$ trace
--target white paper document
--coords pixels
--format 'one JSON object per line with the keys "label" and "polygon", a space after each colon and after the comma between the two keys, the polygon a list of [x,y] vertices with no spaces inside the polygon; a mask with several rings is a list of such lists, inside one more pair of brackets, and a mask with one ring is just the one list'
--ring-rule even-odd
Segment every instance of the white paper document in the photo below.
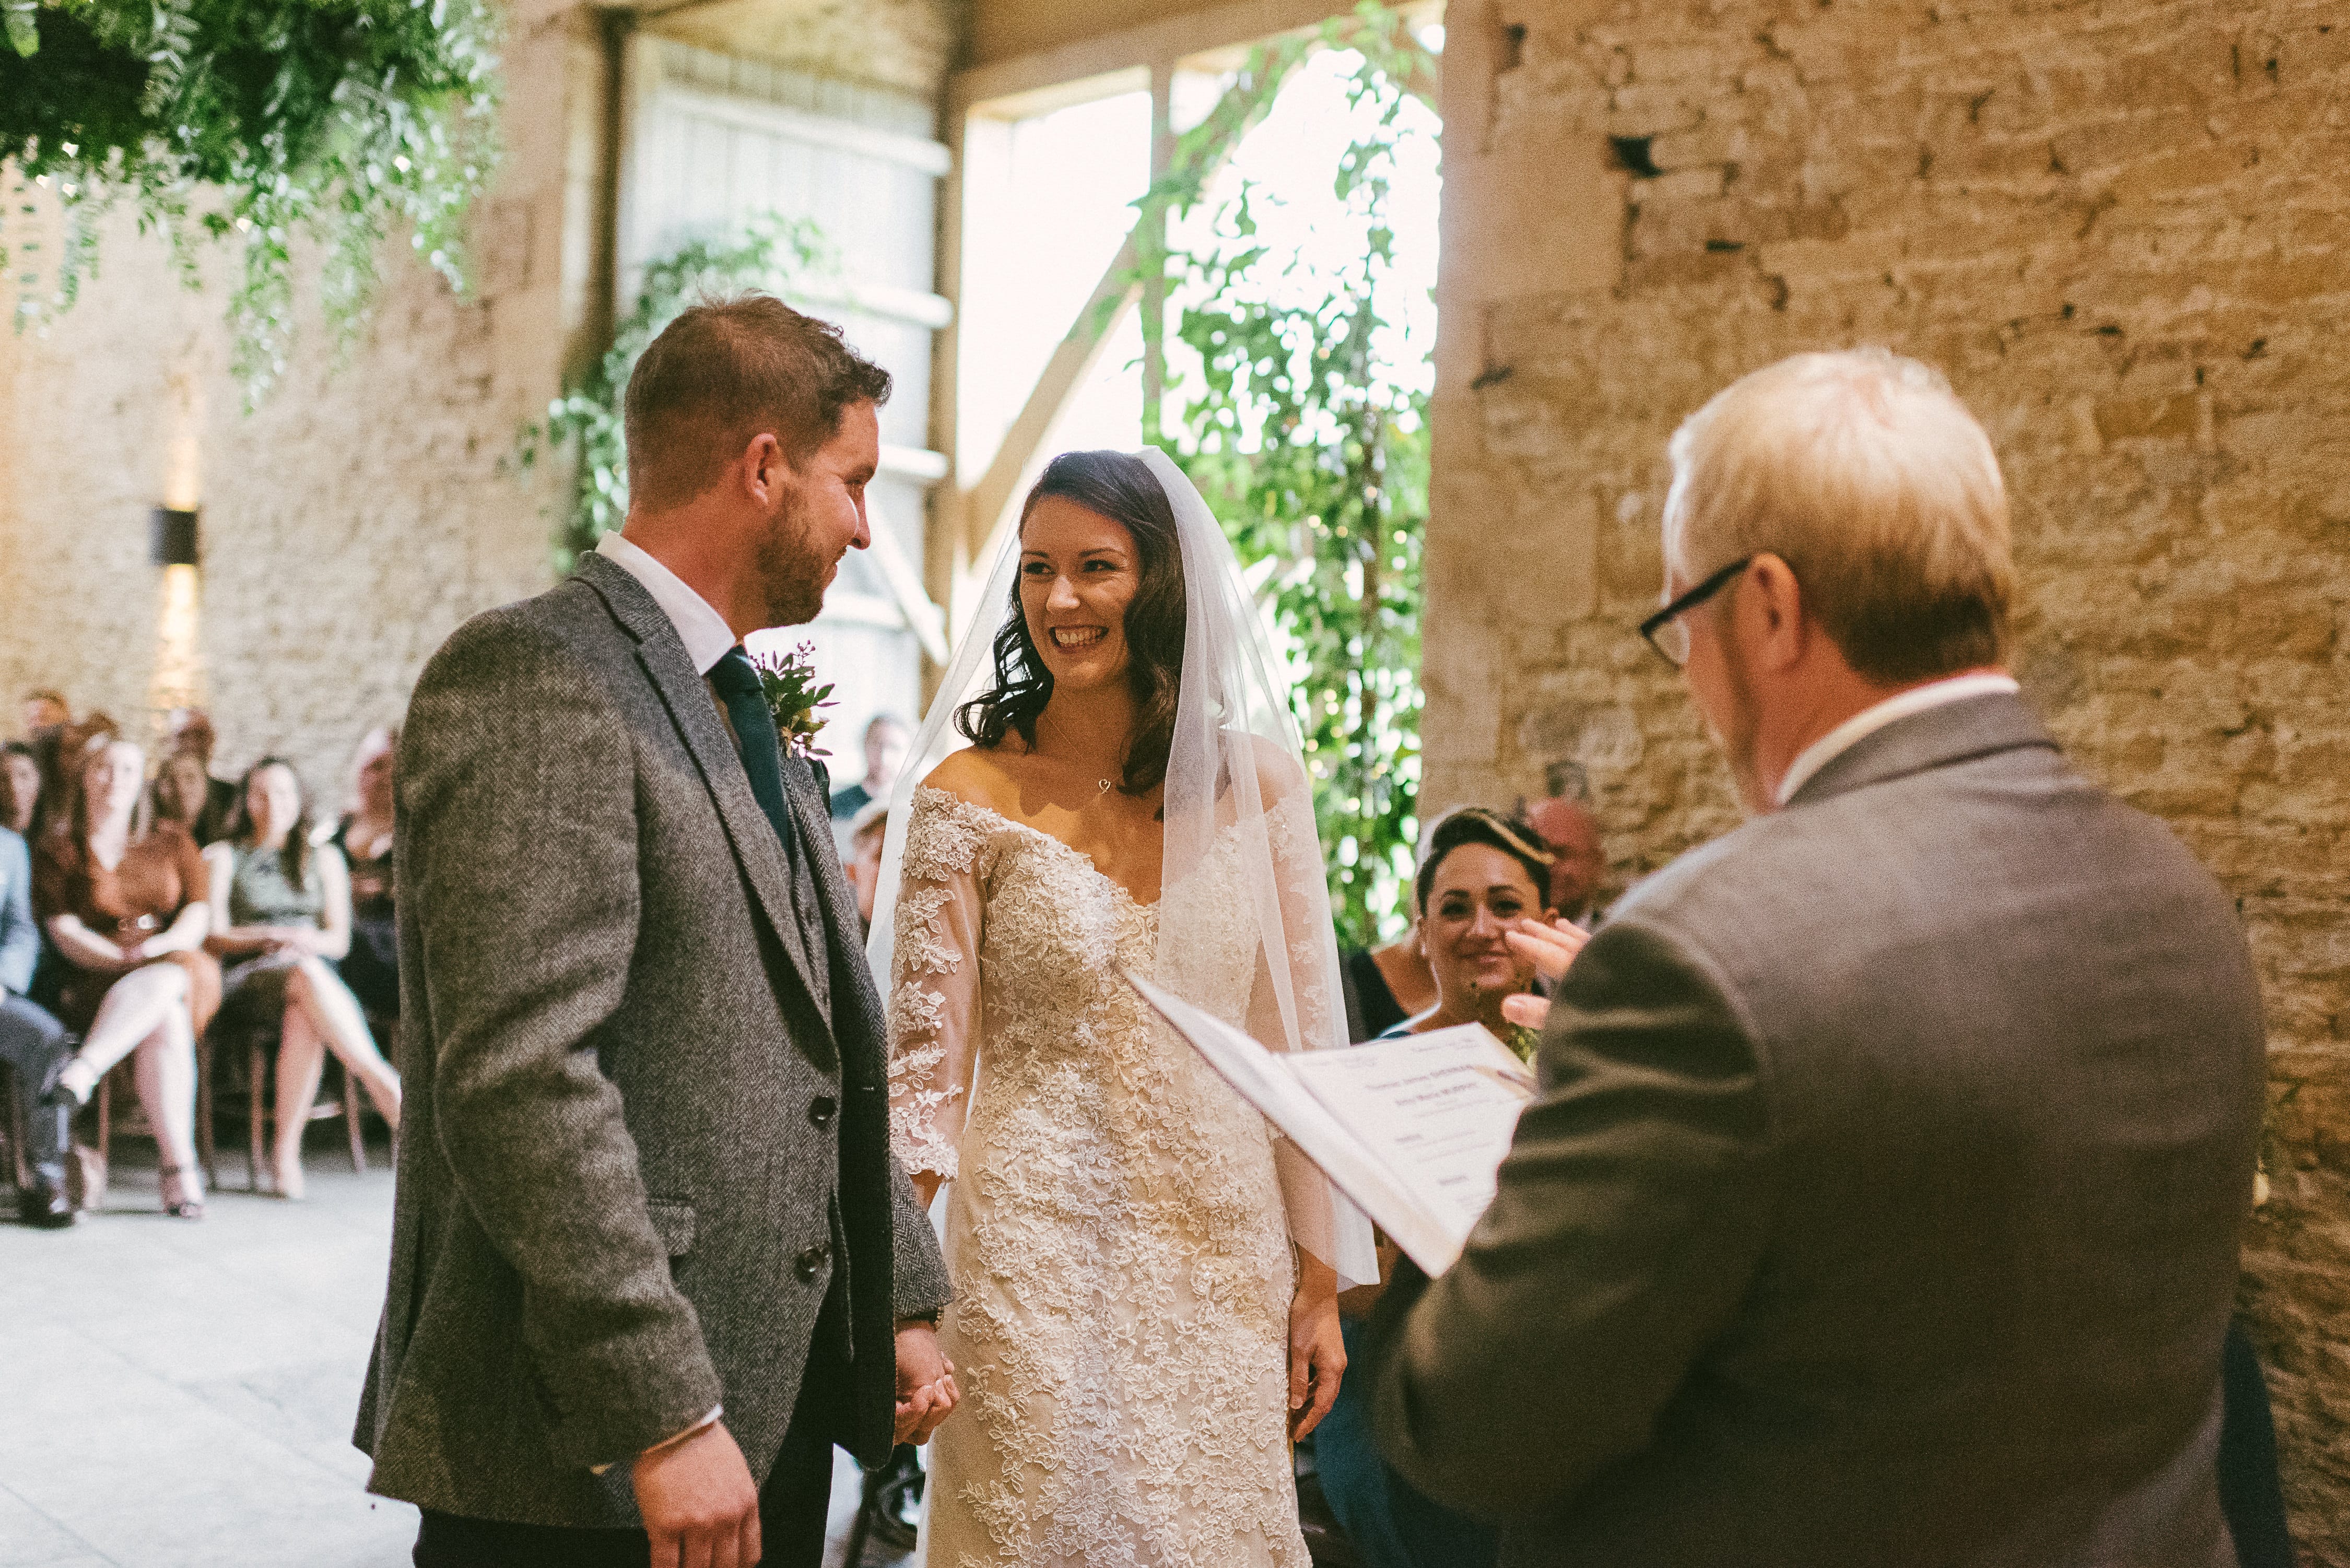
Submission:
{"label": "white paper document", "polygon": [[1169,1024],[1312,1160],[1432,1278],[1451,1267],[1494,1194],[1497,1171],[1532,1085],[1531,1074],[1492,1034],[1475,1023],[1338,1050],[1274,1054],[1245,1033],[1128,971],[1126,978]]}

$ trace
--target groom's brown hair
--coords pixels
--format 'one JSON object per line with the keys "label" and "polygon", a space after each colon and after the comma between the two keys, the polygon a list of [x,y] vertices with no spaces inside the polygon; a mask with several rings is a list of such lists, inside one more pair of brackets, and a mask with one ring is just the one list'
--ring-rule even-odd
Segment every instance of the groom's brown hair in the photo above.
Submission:
{"label": "groom's brown hair", "polygon": [[681,504],[705,492],[756,434],[773,433],[795,469],[837,431],[843,410],[858,401],[885,402],[892,378],[847,346],[838,327],[796,311],[771,295],[754,293],[698,303],[681,313],[648,346],[629,376],[623,406],[630,501],[654,508]]}

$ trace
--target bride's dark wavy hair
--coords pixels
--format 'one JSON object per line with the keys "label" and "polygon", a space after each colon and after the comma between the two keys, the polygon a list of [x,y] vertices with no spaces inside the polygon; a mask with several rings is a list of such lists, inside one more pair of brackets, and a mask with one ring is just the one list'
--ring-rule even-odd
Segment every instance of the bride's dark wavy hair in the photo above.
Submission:
{"label": "bride's dark wavy hair", "polygon": [[[1114,450],[1066,452],[1053,459],[1022,505],[1022,528],[1039,502],[1049,496],[1064,497],[1123,526],[1134,541],[1139,560],[1139,588],[1126,613],[1123,630],[1128,650],[1128,679],[1139,710],[1122,767],[1121,793],[1139,797],[1159,785],[1165,777],[1175,720],[1185,641],[1186,597],[1177,524],[1166,492],[1149,466],[1139,457]],[[993,642],[994,687],[956,709],[956,728],[978,747],[993,747],[1015,732],[1033,748],[1035,723],[1052,694],[1053,680],[1030,636],[1021,598],[1021,576],[1016,570],[1010,589],[1010,615]]]}

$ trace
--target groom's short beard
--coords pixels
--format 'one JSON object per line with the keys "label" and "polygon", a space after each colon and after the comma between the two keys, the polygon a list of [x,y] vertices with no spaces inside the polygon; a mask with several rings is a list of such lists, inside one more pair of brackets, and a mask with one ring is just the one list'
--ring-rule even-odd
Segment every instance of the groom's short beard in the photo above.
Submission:
{"label": "groom's short beard", "polygon": [[756,565],[765,604],[767,627],[804,624],[814,619],[821,609],[832,564],[823,561],[812,545],[795,497],[787,491],[781,495],[756,552]]}

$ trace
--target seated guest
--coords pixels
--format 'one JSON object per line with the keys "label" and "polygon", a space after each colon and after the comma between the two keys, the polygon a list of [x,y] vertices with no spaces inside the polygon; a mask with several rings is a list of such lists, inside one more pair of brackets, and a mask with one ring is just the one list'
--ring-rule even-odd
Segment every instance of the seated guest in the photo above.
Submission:
{"label": "seated guest", "polygon": [[1662,524],[1663,606],[1640,629],[1683,678],[1752,819],[1632,888],[1563,975],[1496,1194],[1454,1266],[1432,1282],[1402,1262],[1355,1364],[1389,1461],[1436,1500],[1503,1521],[1512,1563],[1825,1568],[2233,1563],[2214,1464],[2222,1428],[2222,1370],[2264,1097],[2264,1034],[2253,968],[2233,902],[2166,828],[2074,771],[2005,673],[2013,578],[2007,503],[1992,445],[1939,374],[1873,349],[1800,356],[1751,374],[1707,404],[1675,435]]}
{"label": "seated guest", "polygon": [[[1524,1032],[1503,1014],[1504,999],[1532,992],[1537,964],[1506,939],[1511,933],[1546,924],[1543,889],[1551,870],[1549,856],[1534,843],[1527,825],[1471,806],[1443,815],[1429,831],[1413,887],[1416,938],[1432,972],[1437,997],[1426,1010],[1386,1032],[1390,1038],[1466,1023],[1481,1023],[1514,1047]],[[1326,1498],[1367,1568],[1473,1568],[1496,1562],[1499,1538],[1490,1527],[1430,1501],[1385,1464],[1375,1449],[1367,1400],[1349,1379],[1314,1438],[1316,1467]],[[1351,1358],[1380,1288],[1369,1285],[1342,1295],[1341,1328]],[[1392,1264],[1392,1249],[1381,1246],[1382,1272]],[[1582,934],[1569,929],[1560,941],[1579,943]]]}
{"label": "seated guest", "polygon": [[329,1049],[343,1063],[391,1127],[400,1124],[400,1080],[373,1041],[358,1002],[332,966],[350,946],[352,900],[348,876],[338,849],[311,843],[311,821],[302,785],[289,763],[267,757],[248,771],[241,786],[239,815],[227,838],[205,850],[211,903],[221,914],[206,941],[207,950],[228,961],[218,1023],[224,1031],[271,1030],[278,1033],[273,1172],[278,1196],[296,1200],[305,1194],[299,1148]]}
{"label": "seated guest", "polygon": [[0,826],[29,839],[44,784],[44,768],[32,745],[24,742],[10,742],[0,747]]}
{"label": "seated guest", "polygon": [[154,821],[174,823],[183,828],[201,846],[218,840],[226,825],[226,818],[217,813],[213,788],[215,784],[200,757],[191,751],[168,753],[158,766],[150,788],[150,810]]}
{"label": "seated guest", "polygon": [[1349,950],[1342,955],[1340,976],[1350,1044],[1376,1038],[1406,1019],[1435,1004],[1435,981],[1421,947],[1416,921],[1399,939],[1373,949]]}
{"label": "seated guest", "polygon": [[56,740],[71,721],[70,711],[62,694],[51,689],[36,689],[26,692],[23,698],[21,711],[25,737],[29,741]]}
{"label": "seated guest", "polygon": [[1580,927],[1587,926],[1596,911],[1596,898],[1607,872],[1607,861],[1596,817],[1581,800],[1555,793],[1550,796],[1521,803],[1518,815],[1533,830],[1551,857],[1546,901],[1557,919]]}
{"label": "seated guest", "polygon": [[886,711],[871,719],[863,734],[864,778],[831,792],[829,808],[838,849],[845,863],[849,854],[847,831],[859,814],[875,802],[886,803],[911,740],[905,722]]}
{"label": "seated guest", "polygon": [[[17,1207],[23,1222],[41,1229],[71,1225],[76,1216],[65,1185],[69,1116],[51,1094],[53,1077],[72,1054],[74,1043],[55,1016],[26,999],[41,945],[31,903],[31,862],[23,836],[11,827],[0,827],[0,1069],[15,1071],[24,1116],[31,1183],[18,1191]],[[0,772],[0,817],[14,806],[15,780]]]}
{"label": "seated guest", "polygon": [[175,796],[183,810],[192,806],[192,815],[173,818],[183,822],[201,846],[218,842],[228,831],[238,808],[238,785],[213,774],[212,765],[216,747],[216,733],[208,714],[200,708],[176,708],[168,714],[165,760],[158,774],[159,791],[167,776],[173,781]]}
{"label": "seated guest", "polygon": [[1449,812],[1433,825],[1414,882],[1415,930],[1435,981],[1436,999],[1418,1014],[1385,1032],[1390,1037],[1479,1022],[1523,1055],[1531,1054],[1532,1044],[1503,1012],[1505,1000],[1534,990],[1535,967],[1506,940],[1513,931],[1550,919],[1545,892],[1552,868],[1551,856],[1535,843],[1528,825],[1476,806]]}
{"label": "seated guest", "polygon": [[344,816],[329,842],[341,854],[348,871],[352,911],[350,949],[338,966],[340,976],[369,1013],[380,1019],[396,1018],[400,1012],[394,861],[397,726],[374,728],[361,740],[355,760],[357,808]]}
{"label": "seated guest", "polygon": [[201,1219],[203,1195],[193,1136],[196,1072],[194,1044],[219,1002],[219,967],[202,949],[209,923],[205,873],[198,846],[178,825],[143,823],[144,755],[137,745],[100,733],[67,753],[68,803],[35,855],[35,902],[51,941],[70,967],[57,1011],[65,1026],[83,1032],[83,1044],[56,1079],[56,1095],[85,1104],[107,1070],[136,1051],[138,1092],[160,1149],[162,1208],[176,1218]]}

